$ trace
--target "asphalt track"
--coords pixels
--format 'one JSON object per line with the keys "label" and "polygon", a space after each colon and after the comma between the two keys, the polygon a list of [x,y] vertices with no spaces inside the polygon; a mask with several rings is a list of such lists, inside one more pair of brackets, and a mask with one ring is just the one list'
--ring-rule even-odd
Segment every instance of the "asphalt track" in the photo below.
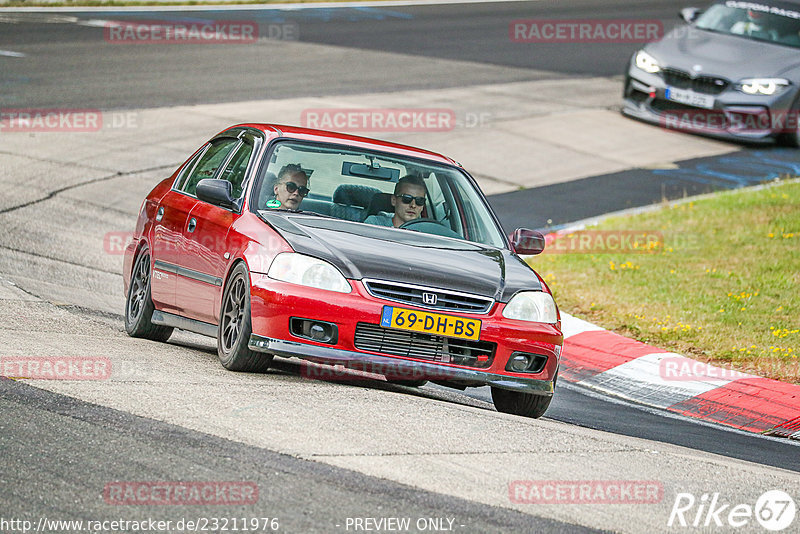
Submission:
{"label": "asphalt track", "polygon": [[[9,21],[0,34],[0,50],[27,50],[26,60],[0,56],[0,106],[8,108],[67,107],[109,110],[248,100],[440,88],[523,81],[619,75],[638,44],[598,43],[523,44],[509,41],[508,22],[517,19],[566,19],[579,18],[655,20],[667,30],[678,22],[677,12],[686,3],[680,0],[543,1],[481,4],[298,10],[258,9],[134,12],[4,13],[0,19]],[[629,208],[700,193],[758,183],[766,178],[800,173],[800,159],[794,150],[777,147],[743,148],[729,158],[679,159],[678,169],[633,169],[491,197],[492,204],[509,230],[524,218],[528,225],[542,229]],[[242,20],[258,23],[264,38],[257,45],[181,46],[160,45],[98,46],[107,20],[150,20],[170,22],[210,20]],[[321,53],[318,48],[284,51],[280,39],[267,39],[271,33],[297,42],[331,45],[336,53]],[[424,68],[407,60],[414,57],[447,60]],[[357,50],[387,52],[386,56],[359,56]]]}
{"label": "asphalt track", "polygon": [[[570,18],[588,13],[603,18],[637,17],[673,21],[682,2],[647,2],[533,2],[456,6],[428,6],[374,10],[368,9],[287,15],[266,10],[249,13],[212,12],[190,17],[253,18],[276,24],[297,22],[302,42],[469,62],[472,69],[446,67],[414,75],[385,76],[386,69],[402,66],[399,59],[396,65],[337,62],[315,55],[282,57],[270,41],[256,47],[207,47],[202,50],[95,46],[100,28],[67,22],[2,24],[0,49],[13,50],[23,44],[30,55],[25,64],[0,56],[1,107],[86,107],[120,109],[307,95],[349,94],[581,76],[618,74],[635,45],[565,48],[552,46],[520,47],[497,35],[513,18]],[[533,526],[538,531],[558,531],[566,526],[541,519],[493,507],[483,507],[334,468],[291,459],[180,428],[164,425],[2,380],[3,412],[1,442],[3,451],[18,450],[18,455],[4,457],[0,500],[33,515],[71,509],[74,487],[57,491],[49,481],[50,467],[30,461],[37,456],[55,459],[64,468],[57,475],[74,480],[77,488],[93,488],[110,477],[168,479],[191,472],[226,473],[239,480],[247,473],[277,470],[261,483],[275,509],[290,510],[287,531],[331,531],[330,524],[320,528],[320,517],[335,508],[346,518],[366,509],[396,509],[406,515],[431,516],[442,510],[454,511],[474,532],[521,530]],[[491,201],[508,227],[533,205],[538,227],[552,226],[668,198],[755,183],[765,178],[758,166],[786,162],[777,172],[798,168],[795,154],[779,149],[744,150],[730,157],[737,161],[689,160],[660,173],[639,169],[492,197]],[[604,431],[669,443],[800,472],[796,446],[662,415],[627,404],[605,401],[578,389],[563,386],[546,417]],[[273,488],[287,488],[287,495],[315,494],[299,507]],[[99,458],[115,458],[110,462],[98,462],[97,476],[84,473],[82,467]],[[147,18],[185,19],[185,13],[149,13]],[[484,390],[468,394],[482,406],[488,401]],[[433,386],[410,395],[441,395]],[[719,172],[719,165],[734,165],[737,172]],[[50,489],[51,501],[39,499],[43,488]],[[69,13],[81,20],[98,15]],[[36,435],[40,428],[50,428],[49,436]],[[56,444],[44,449],[34,445],[41,442]],[[16,495],[18,487],[27,487],[28,494]],[[87,504],[86,517],[97,511]]]}
{"label": "asphalt track", "polygon": [[[419,490],[354,472],[308,461],[102,407],[0,378],[0,448],[3,452],[0,494],[4,518],[15,517],[84,520],[139,520],[149,516],[176,524],[182,519],[220,516],[212,507],[202,510],[195,506],[117,506],[113,513],[97,493],[111,481],[136,480],[185,480],[189,472],[197,480],[251,481],[258,485],[258,504],[225,507],[227,518],[278,518],[281,532],[323,532],[346,531],[347,518],[363,517],[368,509],[389,517],[454,518],[454,529],[469,532],[521,532],[531,530],[544,533],[589,532],[593,530],[470,501]],[[52,529],[60,533],[73,529]]]}
{"label": "asphalt track", "polygon": [[[613,19],[630,18],[659,20],[667,29],[678,22],[677,12],[684,2],[677,0],[578,0],[569,2],[545,0],[527,2],[375,8],[320,9],[289,11],[269,9],[225,11],[210,9],[199,12],[69,12],[48,16],[46,23],[5,24],[0,39],[0,50],[30,45],[32,52],[24,63],[3,59],[3,104],[7,106],[89,106],[102,109],[150,107],[296,96],[346,94],[419,88],[446,87],[570,76],[619,75],[638,44],[524,44],[511,42],[508,37],[509,22],[516,19],[593,17]],[[287,57],[275,41],[265,40],[256,46],[228,44],[224,46],[180,47],[165,45],[127,46],[95,46],[103,32],[103,25],[87,26],[70,22],[73,17],[84,23],[93,20],[156,20],[173,22],[207,20],[244,20],[258,23],[266,37],[271,25],[295,24],[298,41],[470,63],[462,68],[444,68],[419,72],[398,66],[388,56],[379,64],[362,63],[353,56],[327,57],[315,50]],[[19,14],[4,14],[11,20]],[[25,20],[37,19],[30,13]]]}

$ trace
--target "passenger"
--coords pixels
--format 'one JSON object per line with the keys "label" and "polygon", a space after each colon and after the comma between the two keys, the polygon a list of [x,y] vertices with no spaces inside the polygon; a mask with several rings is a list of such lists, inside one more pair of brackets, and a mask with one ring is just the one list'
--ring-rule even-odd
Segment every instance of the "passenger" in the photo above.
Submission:
{"label": "passenger", "polygon": [[307,185],[309,181],[308,177],[299,164],[287,164],[279,171],[277,181],[274,188],[275,199],[281,204],[271,207],[278,207],[286,209],[294,210],[298,209],[304,197],[308,195],[310,190]]}
{"label": "passenger", "polygon": [[425,205],[426,189],[425,182],[421,177],[414,175],[406,175],[397,182],[391,201],[394,208],[394,214],[383,212],[368,216],[364,222],[370,224],[391,227],[399,227],[405,223],[420,217]]}

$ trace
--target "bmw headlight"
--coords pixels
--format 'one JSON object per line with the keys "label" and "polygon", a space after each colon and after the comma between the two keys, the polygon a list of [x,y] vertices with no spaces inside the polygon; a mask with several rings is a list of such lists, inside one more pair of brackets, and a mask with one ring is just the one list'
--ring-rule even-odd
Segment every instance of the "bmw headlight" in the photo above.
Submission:
{"label": "bmw headlight", "polygon": [[635,60],[635,65],[640,69],[646,72],[651,73],[656,73],[660,71],[660,67],[658,61],[652,56],[643,50],[641,50],[636,53]]}
{"label": "bmw headlight", "polygon": [[502,315],[507,318],[526,321],[548,323],[553,324],[557,322],[557,315],[555,303],[551,295],[547,293],[539,291],[526,291],[520,292],[513,296],[503,310]]}
{"label": "bmw headlight", "polygon": [[282,281],[310,287],[343,293],[351,293],[351,287],[343,275],[334,266],[327,262],[313,257],[295,253],[280,253],[273,261],[267,274],[271,278]]}
{"label": "bmw headlight", "polygon": [[788,80],[780,78],[751,78],[741,80],[737,88],[742,92],[753,95],[758,94],[770,96],[780,92],[791,83]]}

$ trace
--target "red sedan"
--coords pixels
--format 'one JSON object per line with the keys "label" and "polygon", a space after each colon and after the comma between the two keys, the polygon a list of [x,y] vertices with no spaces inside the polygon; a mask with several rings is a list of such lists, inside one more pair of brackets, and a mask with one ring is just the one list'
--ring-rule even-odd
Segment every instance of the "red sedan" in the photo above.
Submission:
{"label": "red sedan", "polygon": [[554,391],[563,340],[558,309],[545,282],[517,254],[539,254],[545,245],[541,233],[520,228],[508,239],[472,177],[456,162],[438,154],[406,146],[336,133],[267,124],[246,124],[232,127],[213,137],[147,195],[124,259],[125,327],[130,336],[165,341],[176,328],[216,337],[221,364],[232,371],[265,371],[275,355],[372,371],[404,385],[419,385],[428,380],[460,389],[489,385],[497,410],[537,418],[548,408]]}

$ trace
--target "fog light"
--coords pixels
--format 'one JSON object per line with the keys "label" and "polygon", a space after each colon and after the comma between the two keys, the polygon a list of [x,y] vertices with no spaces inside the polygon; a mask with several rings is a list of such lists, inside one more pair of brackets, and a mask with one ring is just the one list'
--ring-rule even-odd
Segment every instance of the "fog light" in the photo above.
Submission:
{"label": "fog light", "polygon": [[310,329],[311,337],[316,340],[321,340],[326,337],[325,330],[321,325],[317,324],[313,324]]}
{"label": "fog light", "polygon": [[536,354],[520,352],[512,352],[505,369],[510,372],[525,373],[538,373],[543,370],[548,360],[548,356],[540,354]]}
{"label": "fog light", "polygon": [[529,366],[530,362],[530,358],[524,354],[518,354],[512,357],[509,361],[509,370],[516,372],[522,372],[526,371]]}
{"label": "fog light", "polygon": [[336,344],[338,336],[338,329],[336,325],[332,323],[299,318],[291,318],[290,323],[290,331],[295,336],[327,344]]}

